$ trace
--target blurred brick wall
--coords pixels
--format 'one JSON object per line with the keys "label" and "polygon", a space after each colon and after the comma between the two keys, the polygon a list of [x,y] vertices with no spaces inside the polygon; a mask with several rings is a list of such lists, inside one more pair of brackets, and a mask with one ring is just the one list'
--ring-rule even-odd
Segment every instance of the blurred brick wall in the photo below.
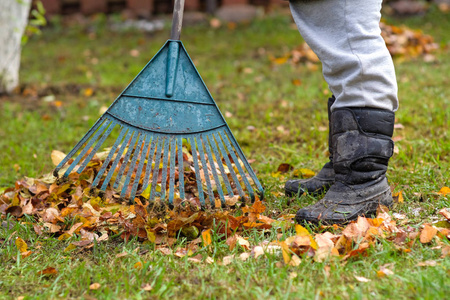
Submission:
{"label": "blurred brick wall", "polygon": [[[127,9],[139,16],[148,17],[154,14],[159,14],[170,13],[172,10],[172,1],[168,0],[40,0],[46,9],[48,15],[61,14],[81,13],[87,15],[98,13],[108,13],[119,12]],[[286,1],[280,0],[216,0],[218,7],[222,6],[231,5],[242,4],[261,5],[265,6],[273,4],[286,3]],[[205,11],[207,6],[206,4],[207,0],[185,0],[185,9],[192,11],[200,10],[201,11]]]}

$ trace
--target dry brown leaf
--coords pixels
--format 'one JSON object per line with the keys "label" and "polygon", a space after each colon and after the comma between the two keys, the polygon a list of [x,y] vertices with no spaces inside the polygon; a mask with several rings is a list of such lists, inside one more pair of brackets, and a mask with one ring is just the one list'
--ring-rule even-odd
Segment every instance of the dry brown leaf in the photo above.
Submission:
{"label": "dry brown leaf", "polygon": [[301,259],[295,254],[293,254],[290,259],[289,264],[290,266],[294,266],[295,267],[300,265],[301,263]]}
{"label": "dry brown leaf", "polygon": [[98,283],[92,283],[89,287],[90,290],[97,290],[102,286]]}
{"label": "dry brown leaf", "polygon": [[429,243],[432,241],[433,237],[437,235],[438,230],[432,226],[428,225],[430,224],[425,224],[423,229],[420,234],[420,242],[426,244],[424,243]]}
{"label": "dry brown leaf", "polygon": [[234,259],[234,255],[229,255],[231,256],[225,256],[222,261],[222,264],[225,266],[231,264]]}
{"label": "dry brown leaf", "polygon": [[56,269],[52,267],[49,267],[41,271],[37,272],[37,275],[54,275],[58,273],[57,269]]}
{"label": "dry brown leaf", "polygon": [[425,267],[429,267],[427,266],[433,267],[437,265],[437,262],[434,260],[426,260],[428,261],[420,262],[416,265],[418,266]]}
{"label": "dry brown leaf", "polygon": [[242,253],[241,253],[239,257],[242,261],[246,261],[251,255],[250,253],[246,252]]}
{"label": "dry brown leaf", "polygon": [[445,217],[449,222],[450,220],[450,213],[446,208],[442,208],[444,209],[441,209],[438,213]]}
{"label": "dry brown leaf", "polygon": [[360,276],[358,276],[354,275],[355,279],[360,282],[370,282],[371,280],[367,278]]}

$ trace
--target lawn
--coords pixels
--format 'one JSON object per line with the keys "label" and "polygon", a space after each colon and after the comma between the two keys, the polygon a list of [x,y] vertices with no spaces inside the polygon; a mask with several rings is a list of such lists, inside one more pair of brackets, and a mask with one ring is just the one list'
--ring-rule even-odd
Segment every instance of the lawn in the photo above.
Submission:
{"label": "lawn", "polygon": [[[0,230],[0,299],[15,299],[24,295],[26,299],[208,298],[253,299],[325,298],[340,299],[445,299],[450,291],[450,256],[441,258],[441,248],[450,245],[448,239],[435,239],[429,244],[414,243],[409,251],[399,251],[393,243],[383,239],[370,248],[365,257],[356,256],[344,261],[336,258],[318,262],[305,255],[298,266],[283,265],[281,254],[266,254],[264,258],[244,260],[236,259],[229,264],[220,263],[225,256],[242,254],[243,250],[238,247],[230,251],[224,240],[213,234],[211,245],[197,250],[203,259],[200,263],[155,251],[155,245],[113,238],[84,251],[64,251],[69,243],[49,234],[37,235],[33,229],[31,217],[25,216],[20,220],[2,215]],[[294,173],[277,173],[279,164],[286,163],[297,169],[318,171],[327,158],[327,122],[326,101],[330,94],[321,74],[319,65],[276,63],[273,58],[283,57],[303,42],[287,13],[279,12],[250,23],[213,28],[206,24],[192,25],[183,30],[181,39],[243,150],[266,189],[266,214],[273,218],[292,213],[317,200],[306,195],[291,199],[283,196],[282,183]],[[41,36],[33,37],[23,49],[20,94],[0,98],[0,193],[25,176],[35,178],[52,171],[51,151],[56,149],[67,153],[100,117],[102,109],[108,106],[166,41],[169,30],[149,34],[129,30],[120,32],[110,30],[104,17],[96,15],[85,24],[64,25],[59,19],[44,29]],[[439,190],[450,185],[450,97],[449,90],[450,58],[449,54],[450,26],[448,15],[433,7],[427,15],[405,19],[387,18],[387,24],[403,24],[431,35],[440,46],[433,61],[427,62],[421,57],[395,59],[399,88],[400,108],[396,115],[396,150],[389,166],[388,177],[394,192],[401,192],[404,201],[395,205],[392,211],[407,217],[401,226],[418,229],[424,224],[443,220],[437,212],[443,208],[450,208],[450,195],[438,194]],[[295,229],[291,227],[280,232],[275,229],[267,231],[248,230],[242,234],[252,245],[290,235]],[[23,238],[34,253],[23,259],[14,242],[16,237]],[[386,265],[394,274],[382,277],[376,272]],[[38,273],[48,267],[58,269],[53,275]],[[435,261],[433,266],[420,266],[424,261]],[[180,240],[173,248],[183,248],[185,241]],[[354,276],[365,277],[369,282],[357,281]],[[211,257],[215,262],[208,265],[206,257]]]}

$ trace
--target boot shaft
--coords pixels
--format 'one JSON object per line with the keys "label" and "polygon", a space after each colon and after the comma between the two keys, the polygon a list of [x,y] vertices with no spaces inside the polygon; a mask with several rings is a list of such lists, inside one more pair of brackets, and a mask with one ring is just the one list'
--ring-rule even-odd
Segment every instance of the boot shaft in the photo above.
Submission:
{"label": "boot shaft", "polygon": [[336,175],[336,180],[349,184],[362,184],[383,179],[386,172],[389,159],[393,154],[394,145],[392,138],[395,119],[395,114],[391,111],[369,108],[341,108],[334,110],[331,114],[331,123],[333,158],[333,165]]}

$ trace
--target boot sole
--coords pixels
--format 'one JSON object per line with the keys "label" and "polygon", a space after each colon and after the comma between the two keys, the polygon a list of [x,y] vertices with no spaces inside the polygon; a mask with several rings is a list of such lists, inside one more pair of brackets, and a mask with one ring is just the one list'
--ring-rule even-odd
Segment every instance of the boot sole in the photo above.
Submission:
{"label": "boot sole", "polygon": [[391,193],[390,188],[371,198],[372,199],[367,200],[363,208],[362,208],[355,214],[349,218],[343,219],[336,219],[332,220],[313,218],[298,218],[298,212],[295,218],[296,222],[300,224],[305,223],[311,223],[316,225],[321,224],[331,225],[334,224],[339,224],[343,225],[355,220],[360,216],[370,217],[375,215],[379,206],[383,205],[389,208],[393,206],[392,194]]}

